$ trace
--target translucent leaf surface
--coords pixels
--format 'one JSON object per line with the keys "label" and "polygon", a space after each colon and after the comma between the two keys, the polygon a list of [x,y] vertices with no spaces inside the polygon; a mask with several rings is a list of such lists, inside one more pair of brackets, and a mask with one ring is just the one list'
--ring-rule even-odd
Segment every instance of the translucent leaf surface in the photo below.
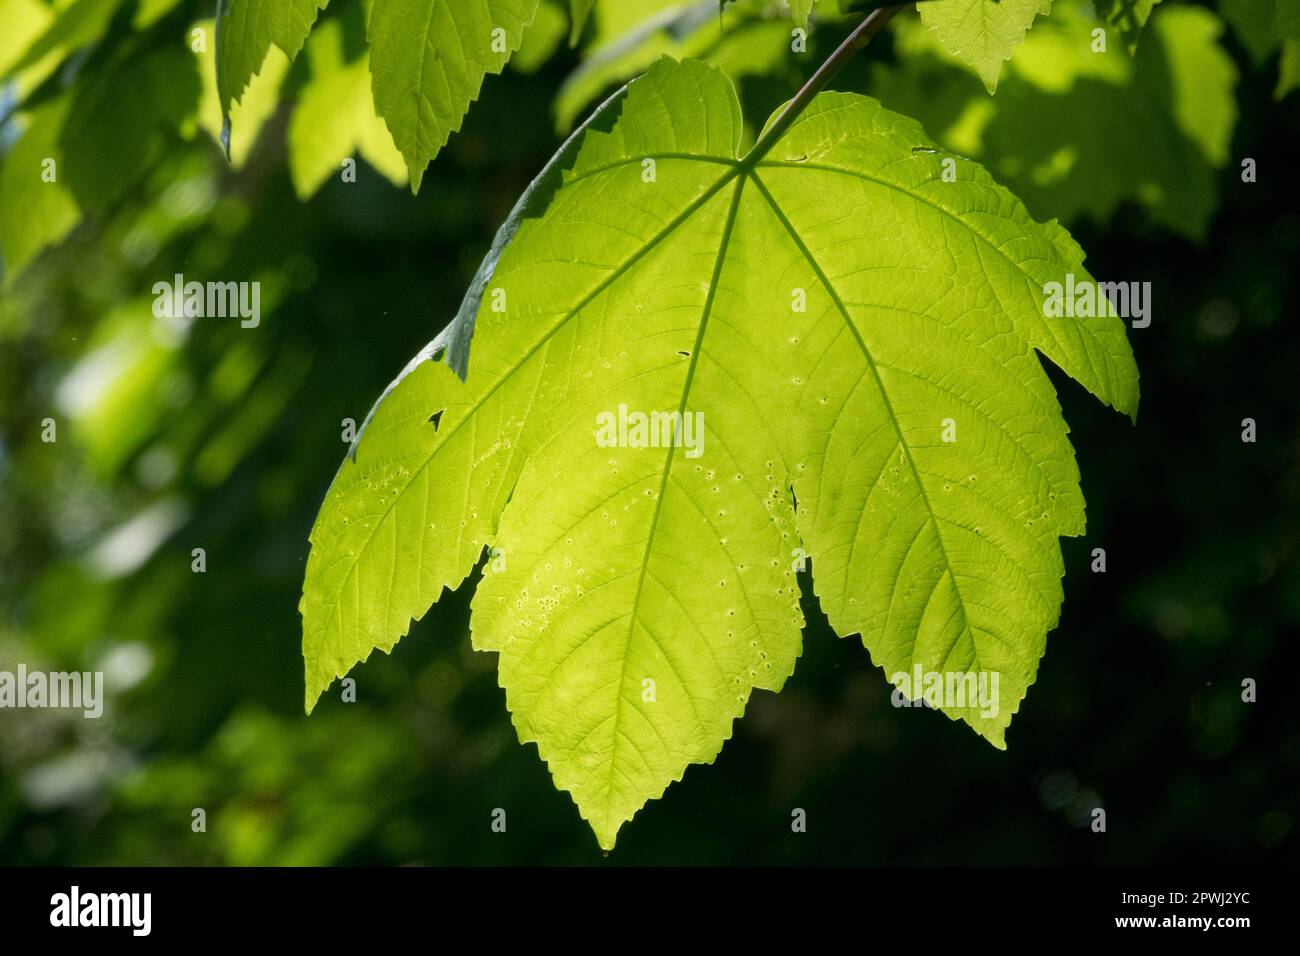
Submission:
{"label": "translucent leaf surface", "polygon": [[[302,604],[308,703],[374,648],[390,649],[445,588],[457,586],[491,548],[470,621],[475,648],[499,652],[499,676],[521,741],[532,742],[607,848],[621,825],[692,765],[714,759],[755,689],[778,690],[796,665],[802,624],[795,570],[810,558],[813,587],[838,634],[859,634],[884,673],[998,674],[992,701],[940,705],[997,745],[1031,682],[1062,603],[1060,537],[1084,531],[1084,508],[1073,451],[1041,353],[1108,405],[1135,414],[1138,374],[1118,317],[1048,319],[1042,298],[1047,282],[1088,279],[1079,248],[1057,224],[1039,224],[978,166],[944,153],[911,121],[858,94],[822,94],[768,150],[739,155],[742,115],[730,80],[701,63],[661,61],[603,113],[541,185],[483,286],[467,380],[422,352],[387,393],[331,487],[314,529]],[[637,433],[632,414],[681,415],[681,432]],[[628,425],[609,443],[610,416]],[[945,159],[956,164],[957,181],[944,181]]]}

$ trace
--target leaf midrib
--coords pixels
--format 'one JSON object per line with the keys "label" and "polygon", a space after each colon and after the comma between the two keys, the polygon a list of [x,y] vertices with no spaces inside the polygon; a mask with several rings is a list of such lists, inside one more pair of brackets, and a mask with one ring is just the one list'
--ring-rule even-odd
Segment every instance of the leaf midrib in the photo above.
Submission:
{"label": "leaf midrib", "polygon": [[[751,175],[758,189],[825,289],[859,347],[884,403],[885,411],[894,429],[899,446],[903,451],[923,501],[938,542],[946,573],[950,578],[960,606],[964,633],[971,633],[969,615],[948,554],[938,519],[882,379],[872,354],[836,289],[755,170]],[[915,646],[913,641],[909,672],[914,663]]]}
{"label": "leaf midrib", "polygon": [[[627,664],[632,637],[635,631],[639,606],[643,593],[658,522],[661,513],[672,468],[676,447],[670,443],[667,452],[660,486],[647,536],[646,548],[643,554],[638,582],[629,616],[628,629],[623,652],[617,693],[609,774],[605,790],[605,813],[607,826],[620,736],[619,728],[623,706]],[[687,370],[677,411],[679,420],[684,416],[716,294],[727,251],[735,224],[746,179],[750,178],[751,172],[743,171],[739,176],[724,225],[705,302]]]}

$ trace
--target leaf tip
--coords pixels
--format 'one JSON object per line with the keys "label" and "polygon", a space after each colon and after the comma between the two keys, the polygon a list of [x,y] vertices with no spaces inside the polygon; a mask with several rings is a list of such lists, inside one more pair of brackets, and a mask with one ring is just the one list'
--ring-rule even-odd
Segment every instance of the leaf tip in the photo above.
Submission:
{"label": "leaf tip", "polygon": [[305,678],[304,693],[304,711],[306,715],[310,716],[318,702],[324,689],[316,687],[310,675]]}

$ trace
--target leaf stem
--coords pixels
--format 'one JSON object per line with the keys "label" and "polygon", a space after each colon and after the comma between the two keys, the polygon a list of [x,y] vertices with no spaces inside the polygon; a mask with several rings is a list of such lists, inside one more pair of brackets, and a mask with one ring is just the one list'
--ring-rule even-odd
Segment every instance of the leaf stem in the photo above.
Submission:
{"label": "leaf stem", "polygon": [[819,67],[760,136],[753,146],[740,161],[742,166],[750,168],[763,158],[784,134],[814,98],[858,51],[865,47],[880,29],[907,3],[876,7],[863,21]]}

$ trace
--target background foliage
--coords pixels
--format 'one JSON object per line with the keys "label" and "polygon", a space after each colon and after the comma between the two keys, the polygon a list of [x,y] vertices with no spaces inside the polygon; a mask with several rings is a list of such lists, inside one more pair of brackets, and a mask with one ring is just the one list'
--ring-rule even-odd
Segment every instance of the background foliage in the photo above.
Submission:
{"label": "background foliage", "polygon": [[[589,832],[530,747],[517,744],[490,655],[471,653],[466,630],[469,585],[439,603],[394,652],[359,669],[356,705],[331,696],[304,718],[297,606],[311,521],[342,453],[341,420],[360,419],[391,376],[449,317],[512,202],[595,98],[665,52],[709,58],[737,78],[747,117],[767,116],[856,21],[816,6],[807,54],[790,53],[787,10],[769,2],[715,3],[599,2],[573,50],[566,4],[545,1],[506,72],[485,82],[481,98],[411,196],[408,164],[373,110],[361,4],[333,0],[292,62],[276,47],[231,113],[230,162],[219,147],[223,107],[211,52],[192,53],[193,29],[211,23],[212,4],[185,0],[0,0],[0,118],[0,668],[104,669],[112,686],[106,716],[94,722],[47,711],[0,711],[0,860],[9,863],[159,863],[582,862],[600,858]],[[918,118],[944,145],[985,162],[1040,218],[1061,217],[1086,250],[1096,276],[1153,281],[1154,325],[1131,336],[1144,378],[1138,428],[1123,427],[1062,376],[1055,376],[1083,473],[1089,534],[1066,542],[1065,607],[1034,687],[1000,753],[937,713],[894,708],[858,641],[836,640],[811,601],[801,660],[781,695],[758,693],[715,766],[694,768],[623,833],[614,862],[867,862],[880,863],[1245,862],[1293,854],[1300,733],[1284,695],[1300,604],[1300,425],[1292,383],[1300,346],[1290,327],[1300,226],[1289,180],[1300,140],[1294,45],[1265,28],[1287,2],[1160,3],[1137,38],[1134,57],[1115,39],[1103,57],[1080,45],[1097,24],[1088,6],[1057,0],[1000,72],[997,94],[913,15],[902,16],[835,82]],[[151,286],[176,274],[261,280],[263,321],[256,335],[220,319],[173,324],[153,318]],[[30,175],[46,155],[59,158],[59,185]],[[355,184],[339,182],[339,161],[355,153],[363,161]],[[1107,807],[1109,832],[1090,833],[1088,810]],[[792,807],[809,811],[809,833],[788,832]],[[1240,703],[1242,678],[1260,681],[1260,703]],[[1109,572],[1090,574],[1088,553],[1106,547]],[[493,807],[508,809],[508,834],[488,831]],[[1241,418],[1258,420],[1259,443],[1240,442]],[[1241,183],[1241,158],[1258,160],[1259,182]],[[191,833],[190,810],[207,808],[208,833]],[[191,548],[207,549],[207,573],[190,573]],[[40,442],[44,417],[59,420],[59,442]]]}

